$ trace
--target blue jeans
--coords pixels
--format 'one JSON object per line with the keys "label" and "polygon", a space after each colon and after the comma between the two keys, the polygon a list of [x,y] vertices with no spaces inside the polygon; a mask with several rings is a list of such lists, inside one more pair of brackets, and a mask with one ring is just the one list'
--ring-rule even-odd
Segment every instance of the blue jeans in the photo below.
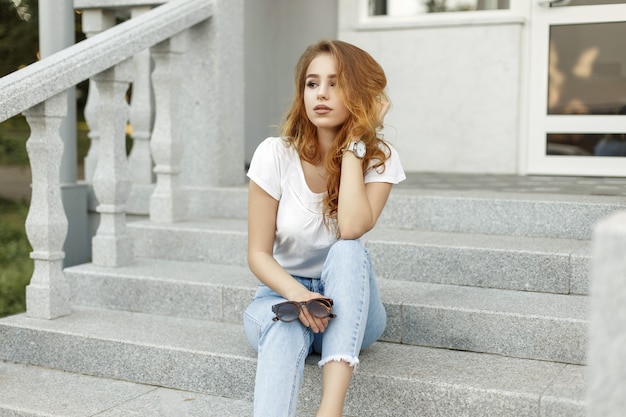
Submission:
{"label": "blue jeans", "polygon": [[295,417],[299,389],[301,385],[306,357],[312,352],[321,353],[320,367],[330,361],[344,361],[353,366],[357,365],[360,350],[374,343],[383,333],[386,323],[386,313],[382,303],[368,252],[358,240],[340,240],[331,247],[323,267],[321,279],[294,277],[311,291],[319,293],[334,300],[333,312],[338,316],[332,319],[324,333],[315,334],[298,320],[293,322],[271,321],[274,316],[270,306],[286,300],[264,284],[260,284],[254,299],[244,313],[244,328],[248,340],[257,351],[258,358],[254,398],[254,417]]}

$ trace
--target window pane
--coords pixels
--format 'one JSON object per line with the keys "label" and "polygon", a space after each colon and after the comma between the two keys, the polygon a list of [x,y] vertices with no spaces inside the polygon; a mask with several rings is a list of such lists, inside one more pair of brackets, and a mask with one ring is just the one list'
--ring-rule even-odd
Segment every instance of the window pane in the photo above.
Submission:
{"label": "window pane", "polygon": [[621,4],[626,3],[626,0],[571,0],[566,4],[563,5],[566,6],[570,6],[591,5],[596,5],[617,4]]}
{"label": "window pane", "polygon": [[550,32],[548,114],[585,114],[608,115],[622,114],[626,105],[626,48],[621,40],[626,38],[626,22],[551,26]]}
{"label": "window pane", "polygon": [[509,9],[510,0],[369,0],[369,6],[370,15],[410,16],[413,15],[433,13],[473,11],[492,10]]}
{"label": "window pane", "polygon": [[557,134],[547,134],[547,144],[546,155],[575,156],[592,156],[615,157],[622,157],[626,156],[626,134]]}
{"label": "window pane", "polygon": [[369,11],[371,16],[386,15],[387,13],[387,0],[368,0],[370,1],[369,6]]}

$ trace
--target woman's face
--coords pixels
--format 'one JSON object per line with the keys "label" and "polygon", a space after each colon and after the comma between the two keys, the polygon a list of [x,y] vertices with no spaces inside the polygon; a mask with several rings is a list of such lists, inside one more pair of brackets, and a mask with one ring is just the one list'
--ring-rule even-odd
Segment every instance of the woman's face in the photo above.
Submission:
{"label": "woman's face", "polygon": [[336,59],[328,53],[322,53],[312,60],[307,69],[304,91],[304,101],[307,117],[318,129],[337,131],[340,127],[347,119],[350,113],[346,106],[344,105],[337,82],[337,68]]}

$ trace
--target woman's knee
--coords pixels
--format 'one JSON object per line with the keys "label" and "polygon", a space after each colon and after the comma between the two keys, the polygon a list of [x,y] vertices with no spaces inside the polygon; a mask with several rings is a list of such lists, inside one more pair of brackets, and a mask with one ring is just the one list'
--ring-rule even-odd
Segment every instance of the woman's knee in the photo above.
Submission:
{"label": "woman's knee", "polygon": [[367,255],[367,250],[360,241],[356,240],[339,240],[333,244],[329,250],[328,257],[337,257],[341,259],[348,259],[359,256],[363,256]]}
{"label": "woman's knee", "polygon": [[335,281],[335,277],[341,280],[342,285],[352,285],[347,281],[358,280],[364,283],[373,274],[372,267],[368,252],[361,242],[356,240],[339,240],[331,246],[322,271],[322,283],[327,291],[331,282]]}
{"label": "woman's knee", "polygon": [[276,355],[291,359],[304,356],[305,357],[310,353],[313,340],[313,333],[299,322],[291,322],[287,323],[278,321],[268,325],[259,338],[259,348],[265,351],[271,351]]}

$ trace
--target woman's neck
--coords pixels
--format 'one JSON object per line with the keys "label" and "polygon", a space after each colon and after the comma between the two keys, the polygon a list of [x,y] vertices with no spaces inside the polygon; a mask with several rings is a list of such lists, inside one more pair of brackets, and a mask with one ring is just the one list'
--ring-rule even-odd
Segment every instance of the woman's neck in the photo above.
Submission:
{"label": "woman's neck", "polygon": [[320,147],[320,153],[323,160],[327,152],[331,147],[335,139],[337,131],[334,129],[317,129],[317,135],[318,143]]}

